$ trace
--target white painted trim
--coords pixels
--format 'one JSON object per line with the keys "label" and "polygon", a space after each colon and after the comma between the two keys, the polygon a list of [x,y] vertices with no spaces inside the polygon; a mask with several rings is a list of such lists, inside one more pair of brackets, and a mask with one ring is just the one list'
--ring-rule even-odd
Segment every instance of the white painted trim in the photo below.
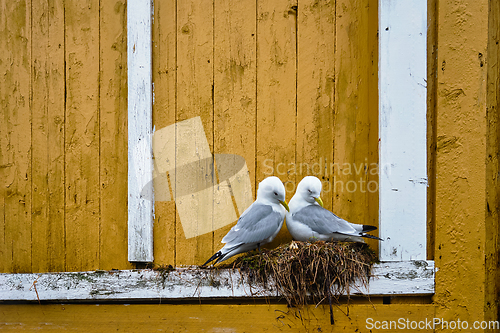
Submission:
{"label": "white painted trim", "polygon": [[[250,288],[238,270],[202,270],[195,268],[180,268],[164,275],[157,271],[151,270],[105,271],[52,273],[34,274],[0,274],[0,301],[38,301],[37,294],[41,301],[81,301],[130,300],[144,301],[149,300],[188,299],[211,298],[277,296],[276,289],[271,287],[265,289],[254,286]],[[432,295],[434,291],[434,261],[418,261],[416,262],[386,262],[374,266],[368,288],[351,286],[351,295]],[[36,292],[33,285],[36,280]]]}
{"label": "white painted trim", "polygon": [[379,221],[380,237],[384,239],[380,244],[380,261],[426,260],[426,225],[427,161],[426,74],[427,1],[401,0],[379,0],[379,169]]}
{"label": "white painted trim", "polygon": [[[371,281],[369,291],[361,289],[360,293],[374,295],[409,295],[434,293],[434,262],[428,262],[428,269],[415,270],[412,262],[404,260],[426,259],[426,162],[426,2],[406,0],[397,1],[379,0],[379,71],[380,195],[380,235],[386,240],[380,243],[380,259],[386,261],[397,261],[382,263],[374,269],[375,278]],[[128,38],[129,170],[129,261],[153,261],[153,212],[152,187],[144,190],[144,186],[151,186],[153,168],[151,144],[152,123],[151,30],[151,1],[139,0],[128,3],[127,20]],[[156,271],[142,271],[98,272],[43,274],[37,281],[38,290],[50,300],[190,298],[195,297],[244,297],[252,294],[240,282],[240,273],[224,271],[221,277],[231,289],[205,285],[205,270],[178,270],[163,281]],[[5,274],[0,276],[0,285],[12,285],[16,291],[1,291],[0,300],[35,300],[33,290],[20,292],[27,282],[31,285],[38,274]],[[157,281],[162,281],[161,288]]]}
{"label": "white painted trim", "polygon": [[134,0],[127,3],[127,39],[128,83],[128,260],[134,262],[153,262],[153,211],[154,207],[152,179],[153,170],[152,149],[152,82],[151,17],[152,9],[151,0]]}

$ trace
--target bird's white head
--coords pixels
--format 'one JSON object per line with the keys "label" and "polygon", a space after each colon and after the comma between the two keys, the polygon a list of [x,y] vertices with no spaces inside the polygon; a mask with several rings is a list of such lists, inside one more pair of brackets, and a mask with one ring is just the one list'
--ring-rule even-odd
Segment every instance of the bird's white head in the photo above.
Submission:
{"label": "bird's white head", "polygon": [[289,209],[285,199],[286,192],[283,184],[279,178],[274,176],[266,178],[262,181],[259,184],[257,192],[257,200],[262,201],[266,201],[271,203],[275,203],[282,204],[288,212]]}
{"label": "bird's white head", "polygon": [[312,204],[316,202],[321,206],[324,206],[320,196],[322,188],[322,183],[317,177],[313,176],[305,176],[300,182],[297,187],[296,194],[298,194],[307,202]]}

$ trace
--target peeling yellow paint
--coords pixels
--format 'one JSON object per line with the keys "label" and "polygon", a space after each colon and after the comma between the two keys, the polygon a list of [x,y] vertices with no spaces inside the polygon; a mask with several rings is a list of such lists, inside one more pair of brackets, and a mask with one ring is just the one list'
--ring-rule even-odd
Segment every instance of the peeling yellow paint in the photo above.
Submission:
{"label": "peeling yellow paint", "polygon": [[[499,151],[493,127],[487,127],[486,78],[491,82],[498,82],[498,70],[484,66],[484,57],[487,53],[489,35],[494,34],[499,24],[497,14],[490,17],[490,32],[488,32],[488,5],[494,3],[483,0],[471,2],[441,1],[429,2],[436,5],[437,35],[437,63],[442,65],[437,72],[436,82],[437,96],[435,108],[437,144],[435,178],[435,239],[436,293],[433,299],[436,306],[436,316],[448,320],[465,320],[469,322],[497,317],[496,311],[498,282],[493,282],[498,275],[490,265],[490,272],[485,270],[485,259],[498,251],[498,243],[488,235],[490,230],[498,233],[498,218],[486,226],[487,206],[487,192],[497,201],[495,183],[485,178],[487,167],[486,161],[487,151]],[[495,100],[498,91],[489,90],[489,101]],[[498,168],[497,164],[489,164],[493,168]]]}

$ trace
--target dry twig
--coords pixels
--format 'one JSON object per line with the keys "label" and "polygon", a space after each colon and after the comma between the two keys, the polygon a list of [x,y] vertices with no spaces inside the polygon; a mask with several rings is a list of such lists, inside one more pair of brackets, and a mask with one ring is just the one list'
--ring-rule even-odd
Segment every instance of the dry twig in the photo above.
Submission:
{"label": "dry twig", "polygon": [[270,283],[278,288],[279,293],[285,298],[290,306],[303,306],[309,303],[317,304],[327,300],[331,304],[332,297],[337,301],[341,295],[350,294],[350,284],[359,283],[363,286],[367,285],[371,267],[376,261],[375,253],[365,244],[355,243],[333,243],[319,242],[313,243],[293,242],[268,251],[264,251],[260,254],[247,254],[238,258],[232,263],[220,266],[217,268],[237,268],[247,275],[249,284],[266,286]]}

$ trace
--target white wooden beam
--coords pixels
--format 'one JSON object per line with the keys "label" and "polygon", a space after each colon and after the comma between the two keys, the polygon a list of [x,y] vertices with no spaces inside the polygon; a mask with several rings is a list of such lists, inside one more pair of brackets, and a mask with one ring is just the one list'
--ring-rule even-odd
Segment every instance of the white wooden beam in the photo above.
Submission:
{"label": "white wooden beam", "polygon": [[128,260],[132,262],[153,262],[153,211],[154,207],[152,179],[153,170],[152,149],[152,64],[151,41],[151,16],[152,11],[151,0],[134,0],[127,3],[127,33],[128,89]]}
{"label": "white wooden beam", "polygon": [[[165,274],[152,270],[104,271],[29,274],[0,274],[0,301],[39,301],[79,301],[96,301],[111,300],[136,301],[155,300],[165,302],[169,299],[193,299],[197,301],[201,298],[251,297],[265,296],[269,297],[278,296],[275,288],[269,287],[265,289],[256,285],[249,287],[238,270],[224,270],[216,271],[202,270],[195,268],[179,268],[174,271]],[[432,295],[434,291],[434,261],[410,261],[408,262],[386,262],[374,266],[368,287],[351,285],[351,295]]]}
{"label": "white wooden beam", "polygon": [[380,261],[398,260],[426,260],[426,194],[427,190],[426,97],[426,45],[427,23],[427,1],[401,0],[379,0],[379,149],[379,221],[380,237],[384,239],[380,244]]}

